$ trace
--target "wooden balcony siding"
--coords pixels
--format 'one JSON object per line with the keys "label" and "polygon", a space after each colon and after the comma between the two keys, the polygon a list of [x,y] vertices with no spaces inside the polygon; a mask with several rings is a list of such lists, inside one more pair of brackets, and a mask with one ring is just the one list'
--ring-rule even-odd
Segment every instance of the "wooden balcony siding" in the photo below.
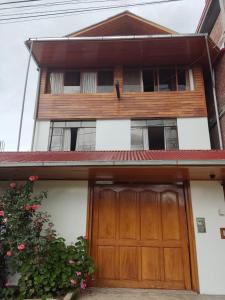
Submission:
{"label": "wooden balcony siding", "polygon": [[193,70],[195,89],[194,91],[151,92],[139,93],[123,93],[123,88],[122,67],[116,67],[114,71],[115,82],[119,80],[121,91],[121,98],[117,100],[116,91],[112,93],[78,94],[70,94],[54,95],[45,93],[46,89],[47,70],[42,70],[39,102],[38,107],[38,119],[47,120],[62,120],[85,119],[99,119],[140,118],[195,117],[206,117],[207,113],[203,77],[201,66],[195,66]]}

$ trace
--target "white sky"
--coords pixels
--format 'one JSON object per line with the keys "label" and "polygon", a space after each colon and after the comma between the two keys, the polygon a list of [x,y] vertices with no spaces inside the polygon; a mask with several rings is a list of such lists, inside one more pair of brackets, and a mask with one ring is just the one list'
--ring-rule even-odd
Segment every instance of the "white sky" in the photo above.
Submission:
{"label": "white sky", "polygon": [[[205,0],[183,0],[180,2],[143,6],[131,8],[128,6],[124,8],[101,11],[57,18],[18,23],[6,24],[0,24],[0,36],[1,40],[0,51],[0,140],[5,140],[5,151],[15,151],[18,137],[19,123],[27,63],[28,59],[28,52],[23,42],[31,37],[59,37],[95,23],[128,9],[132,12],[152,21],[160,24],[181,33],[194,33],[205,4]],[[29,76],[22,132],[21,149],[19,150],[30,151],[33,126],[33,114],[36,92],[38,76],[35,64],[32,62]],[[135,1],[123,0],[118,2],[121,4],[127,4]],[[83,2],[80,6],[88,8],[92,4]],[[43,2],[51,2],[55,0],[43,0]],[[6,2],[6,0],[0,0],[0,2]],[[136,1],[136,3],[140,2],[145,0]],[[4,13],[0,9],[0,14]],[[110,5],[110,1],[106,1]],[[85,1],[90,3],[90,0]],[[102,3],[97,5],[103,5]]]}

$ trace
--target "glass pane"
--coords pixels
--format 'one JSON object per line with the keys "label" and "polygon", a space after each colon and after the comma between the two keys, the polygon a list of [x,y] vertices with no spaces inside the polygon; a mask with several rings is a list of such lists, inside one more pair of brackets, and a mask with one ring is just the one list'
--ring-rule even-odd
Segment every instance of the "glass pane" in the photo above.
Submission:
{"label": "glass pane", "polygon": [[80,72],[74,71],[68,71],[70,72],[65,72],[64,75],[64,86],[80,86]]}
{"label": "glass pane", "polygon": [[166,127],[165,130],[165,136],[166,148],[167,150],[178,149],[178,139],[177,128],[173,127]]}
{"label": "glass pane", "polygon": [[96,128],[79,128],[78,130],[77,137],[77,141],[76,150],[81,151],[85,151],[95,150]]}
{"label": "glass pane", "polygon": [[126,69],[124,72],[124,91],[127,92],[141,92],[141,74],[140,70],[135,69]]}
{"label": "glass pane", "polygon": [[97,89],[97,93],[110,93],[114,91],[114,86],[113,85],[109,86],[111,85],[106,86],[108,85],[100,86],[98,84]]}
{"label": "glass pane", "polygon": [[132,120],[131,123],[131,127],[146,127],[147,125],[147,121],[145,120]]}
{"label": "glass pane", "polygon": [[175,69],[159,69],[159,90],[162,91],[175,91],[176,89],[176,76]]}
{"label": "glass pane", "polygon": [[141,128],[131,128],[131,150],[144,150],[143,133],[143,129]]}
{"label": "glass pane", "polygon": [[60,151],[62,150],[63,136],[57,135],[56,136],[52,136],[50,148],[51,151]]}

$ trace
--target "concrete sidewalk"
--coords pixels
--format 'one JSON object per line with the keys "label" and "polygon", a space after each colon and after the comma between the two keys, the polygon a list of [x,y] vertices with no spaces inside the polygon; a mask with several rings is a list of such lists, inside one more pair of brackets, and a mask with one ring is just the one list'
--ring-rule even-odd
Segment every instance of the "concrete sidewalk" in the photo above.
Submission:
{"label": "concrete sidewalk", "polygon": [[195,293],[187,291],[173,291],[157,290],[135,289],[117,289],[109,288],[111,289],[103,288],[90,288],[82,295],[81,295],[79,299],[92,300],[150,300],[225,300],[225,296],[199,295]]}

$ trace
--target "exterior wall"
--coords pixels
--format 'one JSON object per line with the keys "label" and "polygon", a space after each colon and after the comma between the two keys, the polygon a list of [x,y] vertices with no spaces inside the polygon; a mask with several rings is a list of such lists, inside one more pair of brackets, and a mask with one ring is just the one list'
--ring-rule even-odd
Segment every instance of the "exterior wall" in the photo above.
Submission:
{"label": "exterior wall", "polygon": [[210,142],[208,124],[207,118],[178,118],[177,121],[178,137],[179,145],[179,149],[182,150],[206,150],[211,149]]}
{"label": "exterior wall", "polygon": [[114,69],[114,81],[120,83],[121,98],[118,100],[115,89],[113,93],[75,94],[67,94],[55,95],[46,93],[47,70],[45,69],[41,72],[40,95],[38,109],[38,120],[58,120],[91,119],[119,119],[142,118],[195,117],[206,117],[207,113],[205,97],[203,74],[200,66],[193,66],[193,73],[195,88],[193,91],[147,92],[143,93],[127,93],[123,92],[123,66],[116,66]]}
{"label": "exterior wall", "polygon": [[130,150],[131,148],[131,121],[129,120],[97,120],[96,125],[96,150]]}
{"label": "exterior wall", "polygon": [[50,121],[37,121],[36,124],[36,128],[35,132],[34,143],[32,151],[47,151],[48,149],[48,145],[50,129]]}
{"label": "exterior wall", "polygon": [[48,191],[48,195],[47,199],[43,200],[42,210],[46,211],[52,216],[52,220],[59,235],[65,238],[68,244],[75,241],[78,236],[86,234],[86,222],[87,210],[88,188],[88,181],[38,181],[35,185],[35,192],[42,191],[44,190]]}
{"label": "exterior wall", "polygon": [[222,35],[223,37],[223,28],[222,17],[222,13],[220,13],[218,17],[210,34],[211,39],[220,47],[222,46],[223,40]]}
{"label": "exterior wall", "polygon": [[[219,182],[213,181],[191,181],[191,192],[193,211],[196,240],[197,254],[200,289],[200,293],[205,294],[225,294],[225,286],[224,282],[225,274],[225,240],[220,239],[220,228],[225,226],[225,216],[220,216],[218,212],[219,208],[225,210],[225,206],[223,189]],[[196,222],[196,217],[204,217],[206,221],[206,233],[197,233]]]}

